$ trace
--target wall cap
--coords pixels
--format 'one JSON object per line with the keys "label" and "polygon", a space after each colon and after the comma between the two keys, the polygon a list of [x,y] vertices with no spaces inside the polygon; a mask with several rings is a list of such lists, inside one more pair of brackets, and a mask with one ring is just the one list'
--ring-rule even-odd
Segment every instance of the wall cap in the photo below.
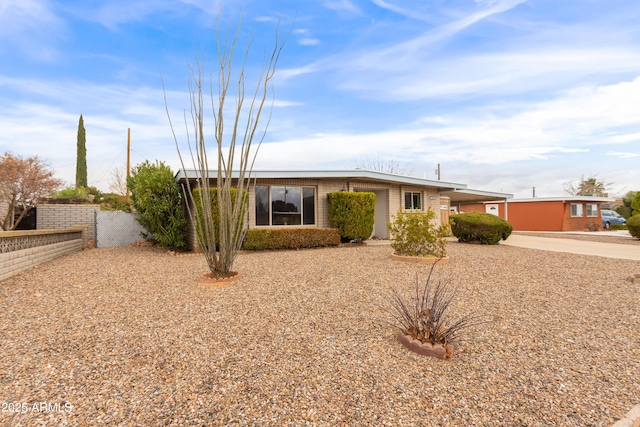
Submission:
{"label": "wall cap", "polygon": [[4,231],[0,231],[0,238],[21,237],[33,236],[42,235],[57,234],[74,233],[81,233],[83,229],[77,228],[67,228],[63,229],[36,230],[20,230]]}

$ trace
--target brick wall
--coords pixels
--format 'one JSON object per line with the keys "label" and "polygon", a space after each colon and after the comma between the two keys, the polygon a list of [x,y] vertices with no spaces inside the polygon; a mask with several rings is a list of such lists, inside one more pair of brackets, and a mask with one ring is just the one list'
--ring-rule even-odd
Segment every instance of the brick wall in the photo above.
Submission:
{"label": "brick wall", "polygon": [[95,241],[96,236],[95,223],[95,212],[100,210],[99,205],[90,204],[39,204],[37,210],[37,230],[60,229],[67,229],[76,226],[87,226],[87,238]]}
{"label": "brick wall", "polygon": [[0,232],[0,281],[20,272],[42,263],[82,249],[82,229],[66,230],[51,230],[39,232],[35,230],[22,231]]}
{"label": "brick wall", "polygon": [[[586,203],[578,202],[566,202],[564,205],[564,214],[562,224],[562,232],[579,231],[589,231],[589,226],[593,224],[602,228],[602,219],[599,213],[600,211],[599,203],[593,203],[598,205],[598,216],[592,217],[587,217],[586,207]],[[582,205],[582,217],[571,217],[571,204],[577,204]]]}

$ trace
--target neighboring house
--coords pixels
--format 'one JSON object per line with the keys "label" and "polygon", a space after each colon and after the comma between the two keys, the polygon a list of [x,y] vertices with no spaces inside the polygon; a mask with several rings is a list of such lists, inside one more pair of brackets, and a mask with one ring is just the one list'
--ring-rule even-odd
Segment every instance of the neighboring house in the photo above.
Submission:
{"label": "neighboring house", "polygon": [[[355,191],[372,192],[376,194],[375,221],[372,236],[382,239],[388,238],[386,222],[391,220],[391,216],[401,209],[416,209],[424,212],[430,207],[440,216],[442,222],[448,222],[449,204],[445,192],[466,191],[467,186],[463,184],[419,178],[360,169],[353,170],[253,171],[249,188],[248,223],[249,228],[287,227],[331,227],[328,217],[327,193],[342,191]],[[474,200],[493,200],[513,196],[508,194],[468,190],[474,193]],[[184,184],[188,178],[193,184],[198,173],[194,170],[180,170],[176,175],[176,181]],[[193,224],[189,224],[189,245],[195,250],[197,246]],[[211,170],[209,174],[212,186],[215,182],[216,172]]]}
{"label": "neighboring house", "polygon": [[512,225],[514,230],[521,231],[553,231],[557,232],[580,231],[587,231],[591,228],[602,225],[601,209],[603,204],[611,203],[616,199],[605,197],[583,196],[569,196],[563,197],[516,199],[509,199],[505,206],[505,201],[487,201],[480,203],[458,203],[459,212],[483,212],[495,214],[509,221]]}

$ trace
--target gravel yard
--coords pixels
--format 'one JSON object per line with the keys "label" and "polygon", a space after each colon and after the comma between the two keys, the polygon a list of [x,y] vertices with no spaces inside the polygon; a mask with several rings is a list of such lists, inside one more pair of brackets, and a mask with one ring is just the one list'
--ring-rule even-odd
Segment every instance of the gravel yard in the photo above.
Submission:
{"label": "gravel yard", "polygon": [[[378,325],[394,285],[411,294],[416,273],[426,279],[427,267],[391,261],[387,245],[241,254],[235,263],[244,278],[226,288],[206,288],[196,278],[208,270],[202,255],[174,256],[151,247],[93,249],[66,256],[0,282],[0,400],[3,404],[0,425],[165,425],[362,426],[610,426],[640,400],[640,286],[624,280],[631,274],[640,272],[640,262],[539,251],[503,246],[449,244],[450,263],[436,266],[437,277],[450,280],[460,288],[456,313],[477,312],[492,321],[471,331],[451,360],[427,358],[411,353],[397,343],[390,328]],[[70,410],[36,412],[33,403],[70,404]],[[26,405],[25,412],[7,412],[9,402]]]}

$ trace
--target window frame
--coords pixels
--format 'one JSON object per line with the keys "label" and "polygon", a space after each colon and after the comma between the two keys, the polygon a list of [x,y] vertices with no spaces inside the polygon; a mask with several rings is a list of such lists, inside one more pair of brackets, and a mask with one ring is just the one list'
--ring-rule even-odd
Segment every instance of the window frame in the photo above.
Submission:
{"label": "window frame", "polygon": [[[422,199],[423,199],[421,191],[404,191],[404,209],[405,211],[412,210],[422,210],[422,204],[423,206]],[[415,207],[415,199],[416,195],[418,198],[419,207]],[[409,200],[410,202],[410,207],[407,207],[407,196],[411,197],[410,198]]]}
{"label": "window frame", "polygon": [[[254,201],[255,227],[317,227],[317,192],[316,186],[269,184],[256,184],[254,188]],[[300,224],[273,224],[273,187],[282,187],[286,189],[295,188],[299,189],[300,197],[299,203],[300,210],[299,214],[300,220]],[[258,187],[267,187],[267,212],[259,212]],[[313,223],[305,223],[310,217],[309,213],[306,211],[309,206],[308,201],[309,196],[307,195],[307,201],[305,201],[305,193],[308,193],[308,190],[312,190],[313,194],[312,198],[313,202],[312,207]],[[259,224],[258,221],[260,214],[265,215],[268,219],[268,224]]]}
{"label": "window frame", "polygon": [[[584,209],[584,204],[582,203],[571,203],[570,206],[570,213],[572,218],[580,218],[584,217],[585,210]],[[576,208],[576,213],[574,216],[574,205]],[[578,213],[579,210],[579,215]]]}
{"label": "window frame", "polygon": [[[586,203],[586,207],[585,212],[587,217],[593,218],[598,217],[598,204],[596,203]],[[595,211],[592,210],[595,208]]]}

